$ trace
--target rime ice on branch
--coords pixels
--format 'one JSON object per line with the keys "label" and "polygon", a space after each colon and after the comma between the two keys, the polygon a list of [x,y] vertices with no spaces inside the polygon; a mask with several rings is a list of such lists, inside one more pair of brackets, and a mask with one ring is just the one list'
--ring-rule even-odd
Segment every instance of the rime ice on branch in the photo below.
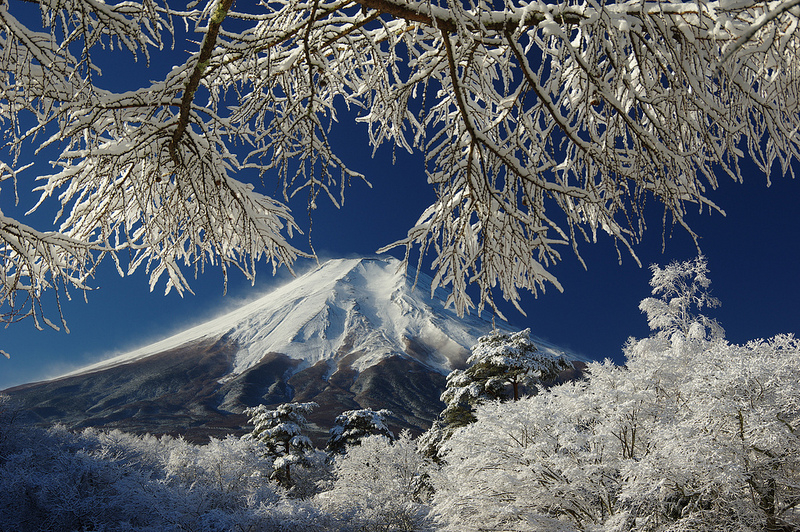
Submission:
{"label": "rime ice on branch", "polygon": [[[549,283],[561,288],[548,268],[561,259],[560,245],[572,247],[604,230],[629,251],[645,229],[642,214],[647,198],[655,197],[672,219],[693,234],[684,219],[687,206],[719,209],[707,196],[721,174],[741,181],[740,160],[747,155],[767,174],[775,163],[786,174],[800,153],[800,63],[799,0],[568,2],[555,3],[368,0],[278,0],[257,6],[226,1],[194,2],[182,12],[152,0],[116,3],[41,0],[41,17],[22,21],[17,0],[0,2],[0,117],[5,145],[0,180],[8,190],[16,186],[31,146],[60,150],[53,174],[38,176],[40,197],[60,203],[58,232],[38,231],[0,213],[0,302],[5,322],[42,313],[40,299],[44,291],[84,290],[99,259],[111,257],[123,274],[145,267],[152,286],[166,277],[166,289],[189,290],[185,269],[200,271],[208,264],[241,269],[250,278],[259,259],[286,266],[305,253],[288,241],[298,227],[286,205],[292,195],[307,194],[311,210],[322,195],[340,206],[349,180],[362,177],[333,152],[327,138],[342,106],[359,110],[373,148],[386,143],[425,154],[427,177],[438,197],[397,245],[435,252],[436,283],[450,288],[450,301],[460,313],[476,305],[465,292],[468,281],[479,285],[479,307],[491,302],[490,290],[495,285],[514,303],[522,290],[537,291]],[[94,85],[101,69],[95,55],[105,52],[146,61],[177,33],[179,49],[194,48],[187,60],[175,53],[175,66],[161,79],[124,92],[111,92]],[[276,197],[265,196],[239,177],[242,170],[252,169]]]}

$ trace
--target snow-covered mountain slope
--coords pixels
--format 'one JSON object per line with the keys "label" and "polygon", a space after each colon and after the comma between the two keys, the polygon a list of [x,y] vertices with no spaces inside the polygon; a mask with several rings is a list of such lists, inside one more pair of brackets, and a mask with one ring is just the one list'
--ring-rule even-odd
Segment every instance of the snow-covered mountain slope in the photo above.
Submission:
{"label": "snow-covered mountain slope", "polygon": [[[203,339],[225,336],[238,346],[228,379],[254,368],[268,353],[281,353],[310,366],[324,359],[333,363],[345,356],[357,353],[349,365],[359,372],[393,355],[415,358],[424,365],[443,374],[464,363],[470,347],[493,326],[491,322],[474,314],[459,318],[452,310],[445,309],[443,291],[430,295],[431,278],[421,273],[414,284],[414,271],[407,274],[399,269],[399,260],[390,257],[382,258],[331,260],[260,298],[230,313],[140,349],[77,370],[69,375],[88,373],[132,362]],[[536,338],[537,347],[546,351],[560,352],[555,346]],[[507,328],[498,323],[498,328]]]}
{"label": "snow-covered mountain slope", "polygon": [[[194,441],[246,431],[245,408],[261,404],[272,406],[291,401],[318,403],[310,418],[315,442],[322,446],[334,419],[344,411],[362,408],[389,409],[391,430],[411,429],[415,434],[427,429],[444,407],[440,400],[447,374],[452,368],[463,367],[477,338],[492,330],[492,321],[474,315],[461,318],[444,306],[445,292],[430,295],[431,278],[421,274],[414,285],[414,271],[407,275],[399,270],[399,261],[389,258],[333,260],[235,311],[161,341],[49,381],[28,384],[3,391],[17,399],[40,424],[61,423],[75,430],[86,427],[117,428],[129,432],[180,435]],[[557,348],[534,338],[539,349],[559,353]],[[559,378],[576,378],[575,372]]]}

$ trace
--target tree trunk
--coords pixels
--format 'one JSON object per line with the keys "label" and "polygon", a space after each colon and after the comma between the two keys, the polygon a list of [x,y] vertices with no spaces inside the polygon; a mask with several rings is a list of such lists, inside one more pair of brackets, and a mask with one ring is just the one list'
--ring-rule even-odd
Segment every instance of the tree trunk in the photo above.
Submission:
{"label": "tree trunk", "polygon": [[778,522],[776,511],[776,505],[775,501],[776,491],[776,483],[774,478],[769,478],[764,486],[763,491],[759,489],[759,506],[766,515],[766,523],[765,532],[780,532],[784,529]]}

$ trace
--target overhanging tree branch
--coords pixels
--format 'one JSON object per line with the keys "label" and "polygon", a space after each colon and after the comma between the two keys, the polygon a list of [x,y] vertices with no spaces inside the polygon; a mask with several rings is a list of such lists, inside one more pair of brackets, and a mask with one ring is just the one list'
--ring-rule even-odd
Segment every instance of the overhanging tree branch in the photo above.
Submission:
{"label": "overhanging tree branch", "polygon": [[204,73],[208,66],[216,45],[217,38],[222,24],[234,0],[218,0],[209,20],[200,51],[193,69],[186,83],[181,101],[178,121],[168,147],[171,160],[177,166],[182,164],[178,154],[177,147],[189,123],[189,116],[196,91],[199,86]]}
{"label": "overhanging tree branch", "polygon": [[[562,259],[557,246],[595,240],[602,231],[630,250],[645,229],[643,205],[653,196],[694,237],[685,217],[687,205],[721,210],[709,196],[723,173],[741,181],[740,161],[750,155],[765,173],[777,165],[786,174],[800,158],[800,43],[797,0],[601,3],[586,1],[553,4],[506,1],[499,10],[480,4],[386,0],[315,0],[314,4],[283,0],[233,10],[232,0],[208,1],[195,10],[175,11],[149,0],[112,5],[78,0],[42,1],[42,18],[20,21],[7,1],[0,4],[0,112],[3,140],[15,165],[40,134],[46,137],[35,148],[60,149],[52,174],[40,176],[38,209],[56,200],[60,234],[94,259],[111,256],[123,273],[147,266],[152,286],[166,276],[168,289],[189,290],[182,268],[203,269],[205,264],[240,267],[250,279],[260,258],[286,265],[305,253],[288,243],[297,227],[286,203],[305,190],[311,213],[321,192],[341,206],[349,179],[359,176],[328,142],[345,106],[358,111],[373,150],[386,143],[425,154],[425,175],[438,196],[397,244],[424,253],[433,249],[436,284],[451,289],[450,301],[459,312],[490,304],[496,287],[510,300],[558,283],[549,268]],[[95,53],[111,53],[119,61],[118,47],[148,57],[175,28],[174,22],[203,34],[200,44],[181,34],[176,39],[197,51],[150,85],[115,94],[97,87]],[[34,300],[41,294],[15,274],[3,277],[0,304],[8,304],[16,290]],[[242,171],[256,171],[273,198],[236,177]],[[43,258],[32,233],[27,238],[33,265]],[[56,268],[61,285],[78,286],[83,282]],[[0,253],[17,253],[10,236],[0,242]],[[480,285],[477,306],[466,293],[470,282]],[[135,253],[126,269],[118,254],[127,248]],[[41,283],[47,291],[60,283]]]}

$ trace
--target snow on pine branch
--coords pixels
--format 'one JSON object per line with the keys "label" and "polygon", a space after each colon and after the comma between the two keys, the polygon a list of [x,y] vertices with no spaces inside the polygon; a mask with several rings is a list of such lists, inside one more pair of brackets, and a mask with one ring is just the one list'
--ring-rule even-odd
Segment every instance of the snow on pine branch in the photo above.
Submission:
{"label": "snow on pine branch", "polygon": [[[450,303],[461,313],[476,305],[465,292],[469,282],[479,286],[479,308],[492,303],[491,289],[496,286],[514,303],[522,292],[561,286],[548,268],[562,259],[562,248],[593,240],[603,230],[630,252],[644,230],[643,211],[647,198],[656,197],[675,222],[695,236],[685,219],[687,205],[721,211],[708,195],[722,174],[741,182],[740,159],[751,156],[766,175],[776,162],[784,174],[800,156],[800,57],[799,8],[794,1],[598,2],[582,0],[555,3],[368,0],[279,0],[258,5],[198,2],[181,12],[157,3],[41,2],[37,21],[16,13],[17,2],[0,3],[0,116],[10,167],[24,167],[26,150],[39,137],[47,149],[58,149],[55,173],[41,176],[39,192],[60,202],[60,233],[94,259],[111,256],[123,273],[145,266],[153,286],[166,276],[168,289],[188,290],[184,269],[219,263],[253,275],[255,262],[263,258],[281,266],[306,253],[288,242],[297,227],[287,205],[292,196],[307,194],[310,212],[322,196],[341,206],[350,180],[368,178],[351,169],[328,142],[343,109],[354,111],[368,132],[373,150],[385,143],[425,154],[427,177],[438,197],[397,245],[435,254],[436,283],[451,289]],[[94,84],[105,59],[149,58],[171,40],[191,55],[171,54],[175,67],[150,84],[108,91]],[[7,278],[2,303],[17,289],[37,300],[39,293]],[[245,183],[248,170],[258,174],[270,198]],[[133,261],[120,265],[119,253],[132,248]]]}
{"label": "snow on pine branch", "polygon": [[562,356],[538,350],[530,339],[530,328],[509,335],[498,331],[494,331],[478,339],[478,343],[472,348],[471,356],[467,360],[467,364],[472,365],[484,364],[507,368],[509,372],[513,370],[522,374],[529,374],[536,379],[544,379],[551,378],[559,372],[572,368],[572,364]]}

